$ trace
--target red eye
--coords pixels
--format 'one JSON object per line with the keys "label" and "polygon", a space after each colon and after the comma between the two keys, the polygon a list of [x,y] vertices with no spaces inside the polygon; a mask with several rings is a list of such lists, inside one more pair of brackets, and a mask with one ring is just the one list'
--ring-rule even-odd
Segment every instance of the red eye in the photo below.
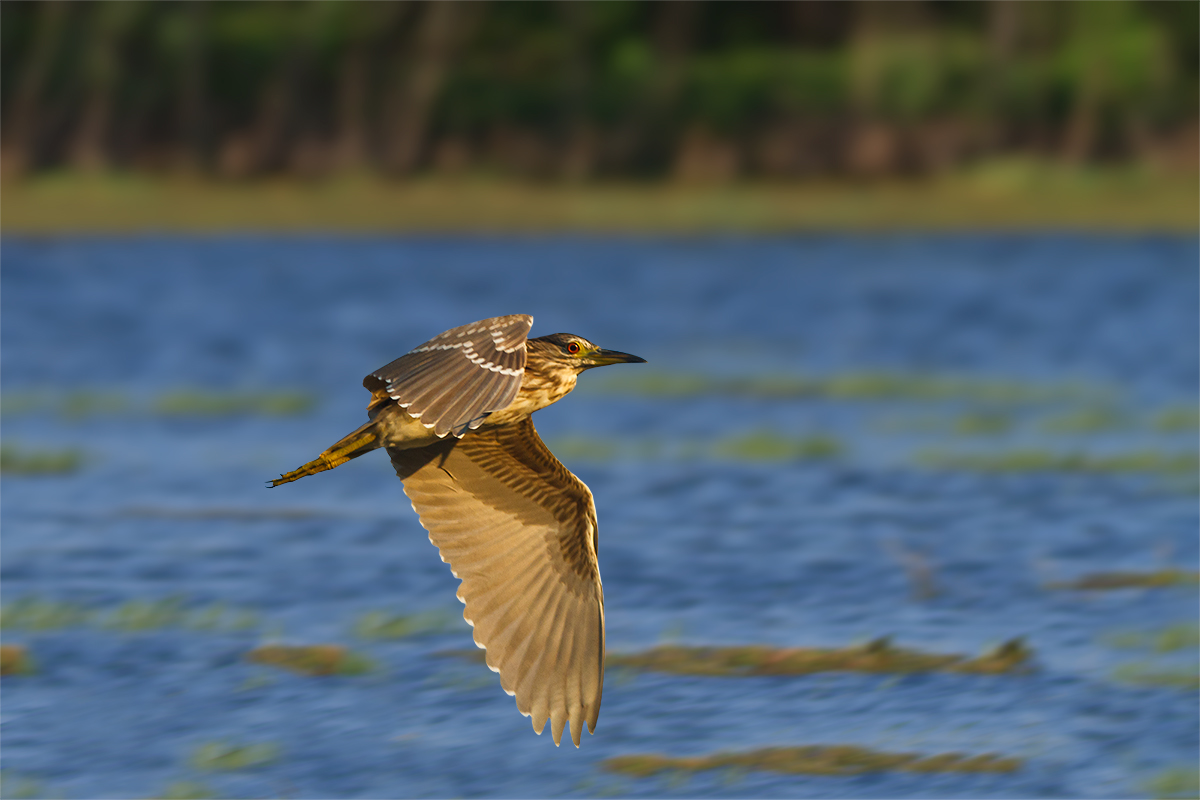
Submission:
{"label": "red eye", "polygon": [[579,344],[576,342],[570,342],[567,346],[567,352],[574,355],[579,353],[581,349]]}

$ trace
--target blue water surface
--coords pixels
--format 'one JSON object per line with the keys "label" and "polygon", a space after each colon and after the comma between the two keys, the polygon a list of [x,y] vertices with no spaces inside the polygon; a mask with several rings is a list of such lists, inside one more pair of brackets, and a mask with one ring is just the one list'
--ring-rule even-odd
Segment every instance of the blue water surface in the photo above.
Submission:
{"label": "blue water surface", "polygon": [[[1057,471],[1002,474],[931,469],[916,457],[927,446],[987,452],[1034,446],[1058,452],[1196,451],[1196,430],[1164,431],[1146,422],[1163,407],[1195,408],[1200,377],[1198,247],[1194,238],[960,235],[772,238],[373,238],[291,237],[6,239],[0,246],[0,343],[4,397],[103,392],[127,398],[133,411],[73,415],[37,408],[3,416],[4,444],[83,451],[83,468],[64,476],[4,476],[2,598],[67,602],[98,611],[176,596],[190,609],[221,604],[258,615],[248,629],[116,631],[92,624],[45,631],[4,630],[4,641],[26,644],[38,664],[35,674],[4,679],[1,738],[4,770],[60,797],[149,797],[180,781],[198,781],[224,797],[298,797],[1123,797],[1142,794],[1162,770],[1196,767],[1200,720],[1195,691],[1121,680],[1122,665],[1195,670],[1193,657],[1116,648],[1112,637],[1196,622],[1196,588],[1083,593],[1046,588],[1090,572],[1198,567],[1196,476]],[[897,645],[972,655],[1019,636],[1034,650],[1034,670],[1021,676],[821,674],[795,678],[708,678],[609,671],[598,727],[579,750],[537,737],[484,666],[438,654],[473,646],[463,622],[400,640],[361,639],[353,630],[365,612],[457,616],[456,581],[429,542],[381,453],[268,492],[263,481],[304,462],[365,420],[362,376],[450,326],[509,312],[535,315],[534,336],[565,330],[650,361],[584,375],[574,396],[534,417],[546,441],[624,442],[613,457],[562,457],[596,494],[610,652],[633,652],[665,643],[839,647],[889,634]],[[964,401],[654,394],[612,388],[618,370],[722,378],[881,373],[1095,387],[1131,424],[1085,437],[1048,433],[1038,420],[1076,406],[1000,408],[1016,421],[1008,432],[965,440],[896,420],[940,420],[979,410]],[[604,758],[648,751],[674,756],[807,744],[854,744],[888,751],[994,753],[1025,760],[1014,774],[874,773],[851,777],[717,773],[635,779],[602,770]],[[307,392],[318,400],[311,414],[176,416],[148,412],[154,398],[175,390]],[[377,665],[363,676],[309,678],[249,663],[243,655],[262,641],[345,644]],[[709,443],[760,434],[777,438],[834,437],[843,447],[834,458],[783,460],[723,457]],[[204,771],[189,759],[202,743],[274,743],[279,758],[249,770]],[[656,456],[635,447],[649,440],[667,447]]]}

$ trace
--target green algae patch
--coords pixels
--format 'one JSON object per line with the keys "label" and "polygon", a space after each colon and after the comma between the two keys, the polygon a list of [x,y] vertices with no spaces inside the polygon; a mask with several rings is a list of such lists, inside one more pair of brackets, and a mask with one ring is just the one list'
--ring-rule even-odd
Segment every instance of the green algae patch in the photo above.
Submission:
{"label": "green algae patch", "polygon": [[153,800],[207,800],[218,797],[218,793],[206,784],[194,781],[177,781],[166,786],[161,793],[155,794]]}
{"label": "green algae patch", "polygon": [[252,630],[259,626],[258,617],[253,612],[242,609],[231,609],[219,604],[198,608],[187,608],[181,598],[165,598],[160,600],[144,601],[130,601],[98,616],[99,627],[129,633],[133,633],[174,628],[211,632],[242,632]]}
{"label": "green algae patch", "polygon": [[605,664],[610,667],[688,675],[726,677],[801,675],[833,671],[853,671],[873,673],[893,673],[950,672],[980,674],[1003,674],[1029,670],[1032,653],[1021,639],[1014,639],[976,658],[953,654],[932,654],[894,646],[887,637],[859,646],[836,649],[808,648],[775,648],[763,646],[707,647],[661,646],[638,654],[608,654]]}
{"label": "green algae patch", "polygon": [[0,629],[9,630],[45,631],[85,625],[93,615],[87,609],[71,603],[48,601],[28,597],[0,606]]}
{"label": "green algae patch", "polygon": [[270,764],[278,761],[281,751],[277,744],[267,742],[240,744],[224,741],[203,743],[195,748],[189,758],[189,765],[196,769],[207,771],[234,771],[252,769]]}
{"label": "green algae patch", "polygon": [[97,389],[86,389],[64,394],[46,391],[7,393],[0,399],[0,412],[5,416],[52,414],[71,421],[110,416],[153,415],[169,417],[292,416],[307,414],[316,407],[316,398],[309,393],[293,390],[261,391],[248,390],[222,391],[191,388],[183,388],[162,393],[155,397],[135,400],[121,393]]}
{"label": "green algae patch", "polygon": [[2,644],[0,648],[0,676],[11,676],[31,674],[35,671],[34,663],[26,648],[22,645],[16,644]]}
{"label": "green algae patch", "polygon": [[1040,430],[1047,433],[1073,435],[1084,435],[1124,429],[1130,427],[1132,421],[1124,414],[1115,408],[1107,407],[1083,407],[1045,418],[1039,425]]}
{"label": "green algae patch", "polygon": [[1113,672],[1113,678],[1118,682],[1141,686],[1192,691],[1200,690],[1200,672],[1195,665],[1190,668],[1165,668],[1151,664],[1141,663],[1128,663],[1117,667]]}
{"label": "green algae patch", "polygon": [[555,438],[549,442],[551,449],[564,459],[605,462],[620,458],[639,460],[675,460],[694,461],[700,459],[749,462],[792,462],[839,458],[846,454],[847,448],[839,439],[826,435],[816,435],[789,437],[766,431],[756,431],[743,435],[723,438],[714,442],[684,441],[671,442],[660,440],[620,441],[575,437]]}
{"label": "green algae patch", "polygon": [[1151,424],[1154,429],[1164,433],[1189,432],[1200,430],[1200,410],[1195,406],[1173,406],[1162,409],[1152,417]]}
{"label": "green algae patch", "polygon": [[156,399],[152,406],[153,412],[166,416],[182,416],[191,417],[256,415],[263,416],[290,416],[306,414],[316,406],[315,399],[308,394],[297,392],[235,392],[223,393],[194,390],[181,390],[162,395]]}
{"label": "green algae patch", "polygon": [[1113,648],[1147,650],[1162,654],[1186,650],[1200,650],[1200,625],[1194,621],[1172,625],[1156,631],[1122,631],[1106,634],[1102,639],[1103,643]]}
{"label": "green algae patch", "polygon": [[836,776],[847,776],[880,771],[900,771],[934,773],[1013,773],[1021,768],[1023,760],[987,753],[973,756],[959,753],[948,753],[926,756],[915,753],[888,753],[850,745],[780,747],[741,752],[725,752],[706,756],[675,758],[656,754],[635,754],[606,759],[602,765],[606,770],[643,778],[662,773],[691,773],[699,771],[719,769],[766,771],[779,773]]}
{"label": "green algae patch", "polygon": [[1119,571],[1088,574],[1070,582],[1058,582],[1047,584],[1048,589],[1102,591],[1135,588],[1161,588],[1185,586],[1194,586],[1200,583],[1200,573],[1172,568],[1148,572],[1123,572]]}
{"label": "green algae patch", "polygon": [[994,453],[960,453],[937,450],[925,450],[916,455],[917,464],[924,467],[994,473],[1067,472],[1100,474],[1115,473],[1144,473],[1168,476],[1190,476],[1200,472],[1200,453],[1174,453],[1149,450],[1100,455],[1077,453],[1066,453],[1029,449]]}
{"label": "green algae patch", "polygon": [[813,436],[797,439],[790,439],[762,431],[739,437],[718,441],[711,451],[716,458],[743,461],[793,461],[835,458],[843,454],[844,448],[838,440],[829,436]]}
{"label": "green algae patch", "polygon": [[249,631],[258,628],[261,621],[253,611],[217,604],[188,608],[182,598],[170,597],[161,599],[130,601],[109,609],[90,609],[74,603],[44,600],[34,597],[24,597],[0,607],[0,629],[9,630],[44,631],[86,626],[128,633],[135,633],[173,628],[204,632],[233,633]]}
{"label": "green algae patch", "polygon": [[17,773],[11,770],[0,770],[0,797],[9,800],[30,800],[53,795],[41,781],[31,777]]}
{"label": "green algae patch", "polygon": [[406,615],[378,611],[364,613],[356,620],[353,631],[357,637],[368,639],[398,639],[458,631],[464,622],[461,615],[446,611],[432,611]]}
{"label": "green algae patch", "polygon": [[75,472],[82,466],[84,459],[82,451],[73,448],[63,449],[35,449],[7,444],[0,447],[0,473],[12,475],[45,476],[69,474]]}
{"label": "green algae patch", "polygon": [[990,406],[1008,406],[1063,402],[1083,402],[1098,403],[1111,400],[1118,393],[1111,387],[1071,382],[1044,384],[1002,379],[880,371],[856,371],[824,375],[753,375],[719,378],[697,374],[667,373],[616,375],[593,382],[586,391],[649,397],[673,398],[711,395],[732,398],[767,399],[795,399],[812,398],[858,401],[961,401]]}
{"label": "green algae patch", "polygon": [[1149,796],[1169,800],[1200,797],[1200,770],[1190,766],[1171,767],[1149,778],[1144,785],[1144,789]]}
{"label": "green algae patch", "polygon": [[245,659],[251,662],[311,676],[331,676],[336,675],[349,676],[365,674],[376,667],[371,660],[340,645],[321,644],[317,645],[263,645],[248,652]]}

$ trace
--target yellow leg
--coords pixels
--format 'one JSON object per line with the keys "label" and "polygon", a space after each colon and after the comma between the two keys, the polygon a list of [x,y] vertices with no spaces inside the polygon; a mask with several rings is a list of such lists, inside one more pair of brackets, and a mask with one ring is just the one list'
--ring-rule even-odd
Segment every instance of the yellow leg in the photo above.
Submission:
{"label": "yellow leg", "polygon": [[312,461],[271,481],[271,488],[316,473],[332,469],[356,457],[379,447],[376,432],[367,429],[374,425],[369,423],[338,442]]}

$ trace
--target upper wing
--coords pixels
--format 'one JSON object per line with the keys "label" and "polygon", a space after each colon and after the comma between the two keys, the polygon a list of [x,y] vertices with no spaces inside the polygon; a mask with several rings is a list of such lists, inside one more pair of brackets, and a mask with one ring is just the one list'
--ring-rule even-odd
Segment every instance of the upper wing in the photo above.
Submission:
{"label": "upper wing", "polygon": [[489,412],[505,408],[516,397],[522,381],[526,359],[526,339],[533,320],[529,315],[511,315],[487,319],[448,330],[364,378],[364,385],[373,392],[380,389],[442,438],[451,432],[460,438],[467,430],[477,428]]}
{"label": "upper wing", "polygon": [[474,628],[475,643],[486,650],[486,664],[500,675],[502,685],[540,734],[549,716],[556,746],[568,719],[573,741],[578,746],[584,720],[593,732],[601,701],[604,661],[603,595],[596,552],[596,517],[591,491],[557,460],[539,438],[529,418],[521,422],[416,449],[388,451],[423,526],[461,584],[457,597],[465,604],[464,617]]}

